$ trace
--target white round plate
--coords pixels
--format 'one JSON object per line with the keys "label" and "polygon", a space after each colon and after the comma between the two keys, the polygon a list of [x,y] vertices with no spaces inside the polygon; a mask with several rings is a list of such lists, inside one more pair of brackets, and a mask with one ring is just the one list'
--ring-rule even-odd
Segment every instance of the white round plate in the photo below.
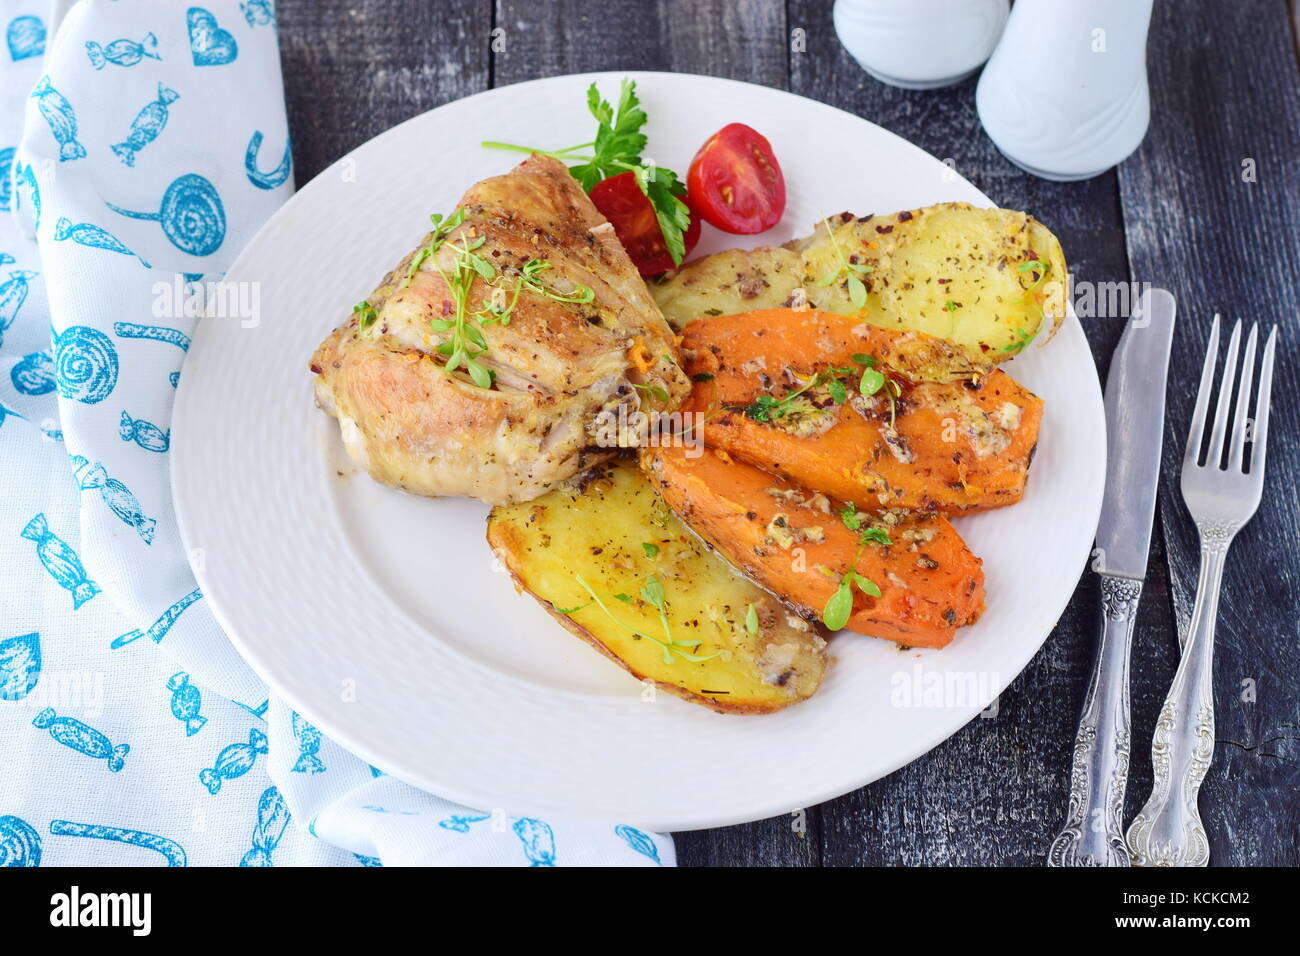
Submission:
{"label": "white round plate", "polygon": [[[240,256],[227,279],[259,284],[260,323],[210,317],[199,324],[175,405],[171,459],[175,498],[186,545],[205,554],[197,580],[233,642],[274,691],[337,742],[399,779],[472,807],[533,815],[580,813],[661,830],[718,826],[762,818],[825,801],[888,774],[943,741],[995,698],[1042,645],[1072,594],[1090,549],[1100,508],[1105,458],[1104,419],[1096,370],[1077,319],[1071,316],[1054,340],[1015,359],[1011,373],[1045,399],[1046,411],[1027,495],[1016,506],[959,521],[960,531],[984,561],[989,610],[942,652],[899,651],[894,644],[844,633],[830,644],[836,660],[813,699],[771,716],[722,716],[662,693],[643,701],[642,685],[562,629],[495,564],[484,539],[486,507],[474,501],[418,498],[380,487],[346,460],[335,421],[314,407],[308,360],[318,343],[426,232],[430,212],[450,212],[471,182],[508,170],[521,156],[479,148],[485,138],[553,148],[589,141],[594,124],[584,104],[592,80],[611,98],[623,73],[554,77],[485,92],[426,113],[384,133],[321,173],[273,216]],[[770,233],[737,239],[706,228],[698,253],[788,240],[836,211],[886,212],[943,201],[991,202],[939,161],[883,129],[823,104],[763,87],[692,75],[632,73],[650,119],[648,157],[684,173],[699,144],[729,121],[746,122],[768,136],[785,171],[789,195],[784,222]]]}

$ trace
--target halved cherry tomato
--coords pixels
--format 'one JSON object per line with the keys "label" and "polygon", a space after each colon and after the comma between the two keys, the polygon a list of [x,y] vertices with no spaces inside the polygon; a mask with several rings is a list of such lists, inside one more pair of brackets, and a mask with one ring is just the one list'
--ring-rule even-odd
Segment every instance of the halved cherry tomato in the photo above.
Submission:
{"label": "halved cherry tomato", "polygon": [[767,139],[746,124],[732,123],[711,136],[695,155],[688,172],[687,189],[693,199],[695,209],[711,224],[724,231],[736,234],[753,234],[765,231],[779,222],[785,210],[786,196],[783,174]]}
{"label": "halved cherry tomato", "polygon": [[[626,172],[603,180],[591,190],[590,197],[596,207],[612,224],[617,236],[642,276],[654,276],[676,267],[668,250],[652,204],[641,190],[632,172]],[[701,227],[699,217],[692,212],[690,226],[684,234],[685,256],[689,254],[698,242]]]}

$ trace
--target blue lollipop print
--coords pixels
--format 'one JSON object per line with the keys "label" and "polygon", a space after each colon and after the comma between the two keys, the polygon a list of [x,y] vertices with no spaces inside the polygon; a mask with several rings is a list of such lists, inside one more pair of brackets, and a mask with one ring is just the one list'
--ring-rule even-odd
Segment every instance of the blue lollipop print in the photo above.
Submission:
{"label": "blue lollipop print", "polygon": [[86,156],[86,149],[76,140],[78,127],[75,110],[64,96],[51,86],[50,79],[47,75],[42,77],[29,96],[38,100],[38,109],[48,124],[53,136],[60,146],[60,162],[78,159]]}
{"label": "blue lollipop print", "polygon": [[95,329],[83,326],[72,326],[55,336],[54,347],[54,361],[57,386],[60,396],[87,404],[97,404],[113,391],[118,379],[119,362],[116,349],[109,337]]}
{"label": "blue lollipop print", "polygon": [[15,62],[42,55],[45,51],[47,32],[42,20],[34,15],[18,16],[9,23],[6,33],[7,43],[11,59]]}
{"label": "blue lollipop print", "polygon": [[0,867],[39,867],[41,858],[41,840],[36,830],[23,819],[12,815],[0,816]]}
{"label": "blue lollipop print", "polygon": [[161,614],[146,631],[135,629],[117,637],[110,643],[110,648],[115,650],[148,636],[154,643],[160,643],[187,607],[202,598],[202,592],[196,588],[174,603]]}
{"label": "blue lollipop print", "polygon": [[124,142],[112,145],[111,149],[129,168],[134,166],[136,153],[154,141],[165,127],[169,117],[169,105],[179,99],[179,94],[160,83],[158,83],[158,97],[144,106],[133,121],[128,135]]}
{"label": "blue lollipop print", "polygon": [[287,140],[284,153],[279,165],[270,172],[264,173],[259,171],[257,161],[259,151],[263,141],[263,133],[259,130],[252,135],[246,153],[245,162],[246,174],[250,182],[256,187],[267,190],[276,188],[288,180],[292,166],[292,155],[291,142]]}
{"label": "blue lollipop print", "polygon": [[180,250],[193,256],[207,256],[219,249],[225,239],[226,223],[224,208],[217,190],[210,181],[197,174],[186,174],[173,181],[164,194],[160,209],[156,214],[125,210],[111,203],[106,203],[115,213],[135,219],[158,221],[168,239]]}
{"label": "blue lollipop print", "polygon": [[15,701],[24,699],[38,683],[42,665],[39,633],[34,632],[0,641],[0,700]]}

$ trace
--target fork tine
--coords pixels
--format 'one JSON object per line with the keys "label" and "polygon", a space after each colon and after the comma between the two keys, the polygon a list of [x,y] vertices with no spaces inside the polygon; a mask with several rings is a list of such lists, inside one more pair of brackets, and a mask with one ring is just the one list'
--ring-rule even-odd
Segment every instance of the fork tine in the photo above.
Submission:
{"label": "fork tine", "polygon": [[1266,457],[1266,442],[1270,408],[1271,388],[1278,328],[1275,324],[1265,346],[1261,368],[1259,389],[1256,401],[1252,456],[1250,474],[1259,476],[1262,481]]}
{"label": "fork tine", "polygon": [[1224,446],[1229,427],[1228,416],[1236,374],[1236,368],[1240,341],[1241,323],[1240,318],[1234,325],[1225,360],[1208,455],[1206,461],[1206,466],[1221,470]]}
{"label": "fork tine", "polygon": [[1242,368],[1241,378],[1238,386],[1230,450],[1229,471],[1241,471],[1244,457],[1244,450],[1249,421],[1249,408],[1252,391],[1253,377],[1257,342],[1258,324],[1253,322],[1247,341]]}
{"label": "fork tine", "polygon": [[1198,467],[1200,452],[1203,439],[1204,427],[1218,354],[1220,315],[1216,313],[1211,327],[1204,364],[1188,438],[1184,459],[1184,468]]}

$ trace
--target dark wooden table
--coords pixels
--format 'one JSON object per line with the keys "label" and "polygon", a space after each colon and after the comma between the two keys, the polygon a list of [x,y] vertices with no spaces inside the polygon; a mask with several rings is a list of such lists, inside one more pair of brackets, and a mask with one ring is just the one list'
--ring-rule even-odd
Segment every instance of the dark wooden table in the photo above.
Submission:
{"label": "dark wooden table", "polygon": [[[598,70],[665,70],[726,76],[808,95],[864,117],[945,158],[1001,206],[1032,212],[1060,235],[1076,282],[1147,282],[1173,290],[1181,307],[1170,372],[1164,473],[1133,662],[1134,759],[1126,820],[1150,792],[1149,734],[1176,665],[1176,633],[1188,625],[1198,566],[1197,537],[1179,495],[1177,475],[1209,324],[1215,312],[1282,326],[1265,497],[1255,520],[1237,537],[1224,583],[1216,659],[1217,750],[1201,799],[1215,864],[1300,864],[1300,526],[1296,487],[1300,442],[1296,401],[1300,300],[1300,81],[1290,10],[1284,0],[1158,0],[1148,47],[1153,119],[1142,148],[1118,168],[1083,184],[1056,184],[1033,178],[1004,160],[983,132],[974,109],[974,80],[940,92],[907,92],[879,84],[861,71],[836,40],[826,0],[279,0],[279,29],[298,184],[303,184],[336,158],[402,120],[473,92],[547,75]],[[677,836],[682,865],[1039,864],[1063,818],[1072,740],[1097,632],[1098,587],[1087,572],[1048,643],[1002,697],[996,718],[974,720],[942,746],[884,780],[808,811],[805,834],[785,818]],[[1126,316],[1112,314],[1085,319],[1085,329],[1103,377]]]}

